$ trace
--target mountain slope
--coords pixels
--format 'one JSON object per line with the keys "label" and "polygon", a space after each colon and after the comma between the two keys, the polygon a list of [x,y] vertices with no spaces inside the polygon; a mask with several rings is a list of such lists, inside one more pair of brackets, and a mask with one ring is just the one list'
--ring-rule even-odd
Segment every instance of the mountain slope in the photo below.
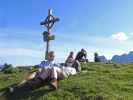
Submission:
{"label": "mountain slope", "polygon": [[[133,100],[133,65],[131,64],[111,64],[91,63],[85,63],[87,64],[82,64],[82,71],[80,74],[73,76],[69,77],[69,78],[64,80],[60,82],[60,87],[58,90],[54,91],[49,91],[48,87],[43,87],[39,89],[29,92],[24,91],[23,93],[10,94],[8,93],[3,96],[0,97],[3,98],[6,100],[76,100],[119,100],[123,99],[126,100]],[[22,72],[17,72],[13,74],[6,74],[0,73],[0,89],[2,89],[2,88],[17,82],[21,80],[25,72],[26,73],[28,72],[26,71],[20,71]],[[12,79],[7,80],[3,79],[7,76]]]}

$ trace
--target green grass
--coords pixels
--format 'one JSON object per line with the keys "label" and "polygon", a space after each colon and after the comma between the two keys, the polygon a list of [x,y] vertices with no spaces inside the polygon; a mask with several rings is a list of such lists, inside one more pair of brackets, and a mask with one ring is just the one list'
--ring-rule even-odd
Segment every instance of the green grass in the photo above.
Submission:
{"label": "green grass", "polygon": [[[42,87],[33,91],[29,92],[17,93],[12,94],[6,93],[6,95],[0,97],[0,100],[46,100],[133,100],[133,65],[131,64],[111,64],[91,63],[85,63],[87,64],[82,64],[82,71],[80,74],[73,76],[72,76],[67,79],[61,81],[60,84],[60,88],[57,90],[53,91],[49,91],[48,87]],[[27,71],[18,71],[12,74],[6,74],[0,73],[0,90],[2,91],[3,88],[7,87],[12,84],[16,83],[23,79],[23,77],[29,72]]]}

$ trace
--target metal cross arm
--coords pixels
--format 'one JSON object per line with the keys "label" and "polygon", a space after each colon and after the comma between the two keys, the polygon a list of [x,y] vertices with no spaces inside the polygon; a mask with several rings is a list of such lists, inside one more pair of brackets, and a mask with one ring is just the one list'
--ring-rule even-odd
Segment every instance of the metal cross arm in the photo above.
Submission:
{"label": "metal cross arm", "polygon": [[45,19],[45,20],[40,23],[40,25],[44,25],[48,28],[51,29],[53,26],[55,22],[59,21],[59,18],[55,18],[54,16],[50,15]]}
{"label": "metal cross arm", "polygon": [[[58,19],[60,18],[53,18],[55,19],[48,21],[51,23],[53,20],[54,22],[54,23],[60,20]],[[48,22],[47,21],[43,21],[39,24],[42,25],[48,24]]]}

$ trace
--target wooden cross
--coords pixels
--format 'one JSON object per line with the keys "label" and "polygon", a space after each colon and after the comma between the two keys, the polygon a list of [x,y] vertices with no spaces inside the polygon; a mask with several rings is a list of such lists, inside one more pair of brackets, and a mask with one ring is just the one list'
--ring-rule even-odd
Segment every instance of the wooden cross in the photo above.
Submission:
{"label": "wooden cross", "polygon": [[55,22],[59,21],[59,18],[54,17],[52,14],[52,10],[50,8],[48,11],[48,15],[45,20],[40,23],[40,25],[44,25],[47,29],[47,31],[43,32],[43,39],[45,43],[46,41],[46,48],[45,59],[47,59],[49,50],[49,42],[50,40],[54,40],[55,36],[54,35],[50,35],[50,30],[53,26]]}

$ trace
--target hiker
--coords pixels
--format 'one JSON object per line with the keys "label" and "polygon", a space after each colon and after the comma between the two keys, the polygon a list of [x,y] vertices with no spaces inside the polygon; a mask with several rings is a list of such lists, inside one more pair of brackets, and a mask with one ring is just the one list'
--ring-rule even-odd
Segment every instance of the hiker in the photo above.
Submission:
{"label": "hiker", "polygon": [[[48,56],[47,60],[42,61],[39,65],[39,69],[38,70],[28,74],[29,75],[16,86],[15,87],[21,88],[22,87],[26,87],[25,90],[26,88],[29,89],[29,88],[35,86],[32,84],[36,84],[34,85],[39,84],[40,84],[40,80],[41,81],[39,77],[38,78],[39,75],[42,71],[42,69],[48,69],[48,70],[54,66],[58,66],[54,63],[54,56],[55,58],[54,51],[50,51],[49,53],[48,51]],[[11,89],[12,91],[12,86]]]}
{"label": "hiker", "polygon": [[29,73],[29,75],[25,78],[27,79],[24,79],[21,83],[20,81],[20,85],[23,84],[28,80],[30,80],[34,78],[37,73],[41,72],[42,68],[48,69],[46,68],[52,68],[53,66],[57,66],[54,62],[54,58],[55,56],[54,51],[50,51],[49,53],[48,51],[48,59],[43,61],[38,65],[39,67],[39,69],[38,70],[31,73]]}
{"label": "hiker", "polygon": [[72,65],[74,61],[74,56],[73,58],[74,52],[72,50],[69,54],[69,55],[66,60],[65,62],[65,66],[72,66]]}
{"label": "hiker", "polygon": [[97,52],[95,53],[94,54],[94,61],[96,62],[100,62],[100,59]]}
{"label": "hiker", "polygon": [[30,90],[38,88],[45,85],[49,85],[51,88],[52,89],[57,89],[58,87],[59,80],[61,80],[68,77],[72,75],[74,75],[80,72],[81,70],[80,63],[77,61],[76,60],[72,67],[56,66],[49,67],[45,66],[46,62],[42,67],[42,62],[40,65],[41,69],[40,67],[40,70],[34,72],[28,75],[28,77],[17,85],[12,87],[9,87],[9,91],[12,92],[14,92],[14,90],[20,90],[18,89],[26,90]]}
{"label": "hiker", "polygon": [[31,74],[30,76],[29,74],[29,79],[28,77],[26,81],[25,79],[25,82],[19,84],[13,87],[9,87],[10,92],[14,92],[16,90],[23,90],[28,91],[26,90],[31,90],[42,87],[42,86],[49,85],[52,90],[58,89],[59,85],[59,81],[69,77],[69,76],[74,75],[75,75],[81,71],[81,69],[79,63],[75,62],[74,66],[72,67],[68,67],[70,66],[66,67],[62,66],[63,67],[57,67],[55,66],[51,68],[42,68],[41,70]]}
{"label": "hiker", "polygon": [[87,56],[87,52],[82,48],[80,52],[77,53],[75,60],[78,60],[80,62],[88,62]]}

